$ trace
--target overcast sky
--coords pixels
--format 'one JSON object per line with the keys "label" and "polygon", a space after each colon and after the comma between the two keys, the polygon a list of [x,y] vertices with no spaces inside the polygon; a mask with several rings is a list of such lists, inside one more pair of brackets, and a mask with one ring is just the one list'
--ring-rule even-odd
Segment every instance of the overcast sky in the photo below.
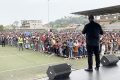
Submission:
{"label": "overcast sky", "polygon": [[[15,21],[19,21],[21,20],[28,19],[43,20],[41,21],[45,23],[48,22],[48,0],[0,0],[0,24],[11,24]],[[120,4],[120,0],[49,0],[49,6],[50,12],[49,14],[50,18],[49,16],[50,21],[53,21],[57,19],[61,18],[65,16],[74,16],[70,14],[70,13],[78,11],[82,11],[87,10],[99,8],[111,6],[118,5]]]}

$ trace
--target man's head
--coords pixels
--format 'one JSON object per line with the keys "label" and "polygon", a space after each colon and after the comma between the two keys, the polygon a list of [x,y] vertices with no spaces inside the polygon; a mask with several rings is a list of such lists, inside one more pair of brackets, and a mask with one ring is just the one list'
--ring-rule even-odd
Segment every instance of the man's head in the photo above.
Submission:
{"label": "man's head", "polygon": [[88,18],[90,22],[94,20],[94,16],[93,15],[89,15]]}

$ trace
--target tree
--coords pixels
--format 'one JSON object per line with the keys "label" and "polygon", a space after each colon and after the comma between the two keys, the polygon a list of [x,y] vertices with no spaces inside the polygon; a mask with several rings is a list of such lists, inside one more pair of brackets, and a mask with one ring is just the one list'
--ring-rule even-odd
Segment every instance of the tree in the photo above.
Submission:
{"label": "tree", "polygon": [[0,31],[3,31],[4,30],[4,26],[2,25],[0,25]]}
{"label": "tree", "polygon": [[19,22],[18,21],[14,21],[12,25],[11,25],[13,29],[19,28],[18,27]]}
{"label": "tree", "polygon": [[59,19],[54,22],[51,22],[48,24],[54,28],[57,28],[66,27],[71,24],[83,24],[83,25],[87,23],[88,21],[86,17],[82,16],[78,17],[67,17]]}

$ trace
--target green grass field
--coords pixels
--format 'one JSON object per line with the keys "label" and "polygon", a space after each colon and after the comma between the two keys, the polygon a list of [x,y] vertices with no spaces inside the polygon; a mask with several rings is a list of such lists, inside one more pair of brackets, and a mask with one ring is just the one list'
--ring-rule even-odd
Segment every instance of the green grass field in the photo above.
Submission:
{"label": "green grass field", "polygon": [[79,69],[83,68],[87,66],[87,61],[86,61],[87,59],[86,58],[75,60],[67,60],[63,58],[59,57],[53,55],[53,56],[47,54],[34,51],[30,50],[25,50],[24,48],[24,51],[19,51],[18,48],[14,47],[7,46],[5,47],[1,47],[0,45],[0,80],[33,80],[44,77],[46,76],[46,72],[49,65],[64,63],[68,63],[73,66],[71,67],[74,69]]}

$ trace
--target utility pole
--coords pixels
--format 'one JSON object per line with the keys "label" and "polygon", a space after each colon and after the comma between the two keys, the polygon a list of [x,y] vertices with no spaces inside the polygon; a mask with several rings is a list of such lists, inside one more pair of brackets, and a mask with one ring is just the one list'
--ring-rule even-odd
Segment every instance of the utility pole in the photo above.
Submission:
{"label": "utility pole", "polygon": [[[48,24],[49,24],[49,1],[51,0],[48,0]],[[49,26],[49,25],[48,25],[48,26]]]}
{"label": "utility pole", "polygon": [[48,27],[49,29],[48,30],[50,31],[50,23],[49,25],[50,19],[49,21],[50,15],[50,3],[49,5],[50,1],[51,0],[48,0]]}

